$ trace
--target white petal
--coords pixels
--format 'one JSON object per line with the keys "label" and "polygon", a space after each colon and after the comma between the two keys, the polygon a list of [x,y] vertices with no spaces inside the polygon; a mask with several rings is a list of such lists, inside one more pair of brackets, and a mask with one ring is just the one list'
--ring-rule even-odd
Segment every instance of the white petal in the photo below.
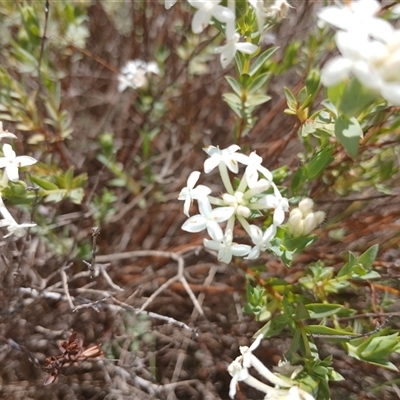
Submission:
{"label": "white petal", "polygon": [[188,197],[186,197],[184,204],[184,214],[188,217],[190,217],[189,210],[190,212],[190,208],[192,201],[189,195]]}
{"label": "white petal", "polygon": [[248,260],[253,260],[259,258],[260,254],[260,250],[259,246],[254,246],[250,251],[248,255],[245,257],[244,258]]}
{"label": "white petal", "polygon": [[203,239],[203,243],[205,247],[211,250],[218,251],[220,250],[223,245],[221,244],[223,243],[213,240]]}
{"label": "white petal", "polygon": [[193,171],[189,176],[187,180],[187,187],[190,189],[194,188],[194,187],[200,176],[200,172],[198,171]]}
{"label": "white petal", "polygon": [[236,50],[246,54],[253,54],[258,48],[258,46],[251,43],[245,42],[241,43],[237,43],[236,46]]}
{"label": "white petal", "polygon": [[235,20],[235,16],[232,11],[225,7],[219,5],[212,7],[212,16],[219,21],[225,23],[227,23]]}
{"label": "white petal", "polygon": [[352,65],[352,61],[342,57],[337,57],[328,61],[323,68],[321,75],[321,81],[323,85],[329,87],[337,84],[343,80],[348,77],[351,70]]}
{"label": "white petal", "polygon": [[19,179],[18,167],[14,164],[10,163],[5,167],[5,172],[7,175],[10,181],[15,182],[17,182]]}
{"label": "white petal", "polygon": [[285,218],[285,214],[282,208],[280,207],[279,207],[275,209],[273,216],[273,224],[276,226],[278,226],[282,224]]}
{"label": "white petal", "polygon": [[261,242],[262,241],[263,233],[261,229],[258,226],[254,225],[250,225],[250,235],[252,240],[254,244],[257,244]]}
{"label": "white petal", "polygon": [[216,221],[208,221],[207,224],[207,231],[209,235],[213,240],[218,241],[222,241],[224,235],[223,234],[222,228],[220,226]]}
{"label": "white petal", "polygon": [[28,166],[37,163],[37,161],[35,158],[28,156],[19,156],[17,157],[16,157],[14,162],[20,167]]}
{"label": "white petal", "polygon": [[400,83],[391,82],[390,83],[386,83],[382,86],[381,93],[382,95],[391,105],[400,106]]}
{"label": "white petal", "polygon": [[207,174],[213,170],[214,168],[218,166],[221,160],[220,156],[214,155],[209,158],[205,160],[204,165],[204,172]]}
{"label": "white petal", "polygon": [[233,215],[235,210],[234,207],[218,207],[211,211],[212,219],[217,222],[222,222],[226,221]]}
{"label": "white petal", "polygon": [[229,170],[234,173],[238,173],[239,169],[238,163],[236,162],[235,158],[231,157],[227,158],[224,158],[224,161]]}
{"label": "white petal", "polygon": [[195,215],[191,217],[182,225],[181,229],[185,231],[193,233],[194,232],[199,232],[205,229],[207,225],[207,221],[203,216],[199,215]]}
{"label": "white petal", "polygon": [[201,215],[206,218],[210,218],[212,214],[212,208],[210,203],[207,197],[199,199],[198,200],[199,210]]}
{"label": "white petal", "polygon": [[242,244],[233,244],[231,248],[232,254],[235,256],[243,257],[249,253],[251,249],[251,246]]}
{"label": "white petal", "polygon": [[211,193],[211,189],[207,186],[203,185],[198,185],[197,187],[192,190],[192,198],[195,199],[199,199],[206,196]]}
{"label": "white petal", "polygon": [[198,34],[200,33],[209,25],[212,15],[206,11],[200,10],[199,10],[195,12],[195,13],[192,20],[192,29],[193,33]]}
{"label": "white petal", "polygon": [[232,258],[232,253],[230,248],[225,247],[219,251],[218,256],[218,261],[228,264],[231,262]]}
{"label": "white petal", "polygon": [[12,148],[11,145],[7,144],[4,144],[3,147],[3,151],[4,155],[7,159],[11,161],[15,159],[16,155],[16,154]]}

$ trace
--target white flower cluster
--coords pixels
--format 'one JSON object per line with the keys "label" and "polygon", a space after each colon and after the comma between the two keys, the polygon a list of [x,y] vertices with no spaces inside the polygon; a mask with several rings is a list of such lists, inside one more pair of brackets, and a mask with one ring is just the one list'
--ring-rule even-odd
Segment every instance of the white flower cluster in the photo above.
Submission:
{"label": "white flower cluster", "polygon": [[324,86],[331,86],[340,82],[352,73],[362,85],[375,91],[393,105],[400,105],[400,30],[395,28],[386,20],[376,17],[381,8],[380,3],[376,0],[359,0],[357,1],[350,1],[341,6],[333,6],[325,7],[318,13],[318,17],[323,24],[327,23],[339,29],[335,37],[336,43],[341,55],[329,61],[323,68],[321,79]]}
{"label": "white flower cluster", "polygon": [[138,59],[128,61],[121,69],[120,73],[118,76],[119,83],[118,86],[118,91],[122,92],[129,87],[134,89],[146,87],[148,84],[148,74],[151,73],[158,75],[160,71],[158,66],[156,62],[151,62],[147,63],[142,60]]}
{"label": "white flower cluster", "polygon": [[[247,42],[239,42],[240,36],[236,31],[235,0],[228,0],[227,7],[219,5],[222,0],[187,0],[189,4],[197,10],[194,15],[192,21],[192,31],[197,34],[202,32],[210,23],[213,18],[221,23],[225,25],[226,44],[215,49],[215,52],[221,54],[220,61],[223,68],[227,67],[234,58],[237,51],[247,54],[252,54],[258,49],[257,45]],[[275,0],[270,6],[266,6],[264,0],[249,0],[249,2],[255,12],[260,33],[264,31],[264,23],[266,18],[272,18],[276,19],[283,18],[286,14],[290,6],[285,0]],[[176,0],[165,0],[165,7],[169,10],[176,2]]]}
{"label": "white flower cluster", "polygon": [[[199,170],[192,172],[187,181],[187,186],[180,193],[178,199],[184,201],[184,212],[189,218],[189,209],[193,200],[197,200],[200,213],[191,217],[183,224],[182,229],[189,232],[199,232],[206,229],[212,240],[204,239],[204,245],[209,249],[218,251],[218,260],[225,263],[230,263],[232,256],[240,256],[246,259],[257,259],[262,251],[266,251],[271,245],[271,240],[275,237],[277,229],[285,220],[285,212],[289,211],[288,200],[282,196],[274,182],[271,172],[261,165],[262,159],[254,152],[248,156],[237,152],[241,147],[232,145],[222,150],[214,146],[209,146],[203,149],[209,156],[204,165],[204,170],[206,174],[218,167],[226,191],[219,199],[210,195],[212,189],[203,185],[195,186],[200,174]],[[264,232],[257,226],[249,223],[247,219],[262,215],[263,211],[273,212],[272,224]],[[239,244],[233,242],[234,229],[236,220],[240,223],[253,242],[254,246]],[[239,173],[239,163],[246,166],[243,176],[235,189],[232,184],[229,175],[228,170],[235,174]],[[225,233],[219,223],[226,222]],[[218,206],[212,210],[211,205]]]}
{"label": "white flower cluster", "polygon": [[[1,184],[2,188],[6,187],[9,181],[16,182],[19,180],[19,173],[18,169],[21,167],[33,165],[38,161],[34,158],[29,156],[17,156],[10,144],[4,144],[2,148],[3,150],[3,155],[0,159],[0,168],[4,168]],[[36,224],[28,223],[18,224],[5,206],[0,193],[0,213],[4,219],[0,219],[0,227],[7,227],[8,234],[4,236],[5,238],[13,234],[18,237],[24,236],[26,232],[26,229],[37,225]],[[4,131],[2,122],[0,120],[0,141],[4,138],[9,138],[16,139],[15,135],[7,131]]]}
{"label": "white flower cluster", "polygon": [[[301,389],[296,385],[299,383],[293,380],[301,368],[295,368],[290,378],[272,372],[252,353],[259,345],[263,337],[262,333],[257,338],[250,348],[245,346],[240,347],[241,356],[237,357],[228,367],[228,371],[232,378],[230,385],[229,395],[232,400],[235,396],[238,382],[242,381],[248,385],[266,394],[263,400],[315,400],[313,396]],[[251,367],[255,368],[260,375],[275,386],[271,386],[266,384],[251,376],[248,370]]]}
{"label": "white flower cluster", "polygon": [[322,223],[325,218],[325,213],[321,211],[314,212],[313,209],[314,205],[313,201],[309,198],[305,198],[299,203],[298,207],[291,210],[287,224],[288,232],[294,237],[308,236],[314,229]]}

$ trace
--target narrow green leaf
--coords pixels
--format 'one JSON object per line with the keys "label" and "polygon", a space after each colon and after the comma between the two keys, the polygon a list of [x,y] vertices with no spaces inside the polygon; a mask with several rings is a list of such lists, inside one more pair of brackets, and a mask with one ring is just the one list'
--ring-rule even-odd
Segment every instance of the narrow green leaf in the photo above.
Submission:
{"label": "narrow green leaf", "polygon": [[51,182],[37,177],[35,176],[31,176],[32,181],[36,184],[43,189],[48,191],[53,190],[57,190],[59,189],[58,186]]}
{"label": "narrow green leaf", "polygon": [[246,101],[245,105],[248,106],[255,106],[263,104],[267,102],[271,99],[271,96],[265,95],[260,95],[249,95]]}
{"label": "narrow green leaf", "polygon": [[379,246],[380,245],[376,244],[372,246],[367,250],[359,257],[358,256],[357,262],[361,264],[366,270],[369,270],[372,266],[372,265],[376,258],[378,252]]}
{"label": "narrow green leaf", "polygon": [[278,47],[271,47],[257,57],[256,61],[252,64],[250,68],[249,75],[252,76],[258,72],[258,71],[269,58],[277,51]]}
{"label": "narrow green leaf", "polygon": [[337,314],[343,307],[343,306],[336,304],[330,304],[314,303],[312,304],[307,304],[306,307],[309,312],[311,318],[322,318]]}
{"label": "narrow green leaf", "polygon": [[269,71],[264,73],[256,77],[248,86],[248,92],[251,93],[251,94],[256,92],[263,87],[266,83],[270,75]]}
{"label": "narrow green leaf", "polygon": [[233,78],[229,76],[226,76],[225,78],[235,93],[240,97],[242,93],[242,90],[240,84]]}
{"label": "narrow green leaf", "polygon": [[315,154],[310,160],[306,169],[307,173],[307,178],[310,180],[314,179],[320,175],[331,163],[335,159],[332,157],[333,151],[333,147],[325,147]]}

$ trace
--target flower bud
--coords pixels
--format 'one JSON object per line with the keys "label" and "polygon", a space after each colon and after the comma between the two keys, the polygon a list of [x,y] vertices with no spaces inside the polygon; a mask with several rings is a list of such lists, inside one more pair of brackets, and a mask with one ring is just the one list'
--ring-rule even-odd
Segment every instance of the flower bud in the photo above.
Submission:
{"label": "flower bud", "polygon": [[304,216],[305,216],[311,212],[314,206],[314,203],[312,199],[308,198],[303,198],[305,199],[301,200],[298,206],[298,207],[301,211],[303,215]]}
{"label": "flower bud", "polygon": [[311,212],[305,217],[304,222],[304,229],[303,233],[304,235],[308,235],[315,229],[317,225],[316,223],[315,214]]}
{"label": "flower bud", "polygon": [[322,211],[318,211],[314,213],[315,218],[316,222],[316,226],[319,226],[324,221],[326,214],[326,213]]}

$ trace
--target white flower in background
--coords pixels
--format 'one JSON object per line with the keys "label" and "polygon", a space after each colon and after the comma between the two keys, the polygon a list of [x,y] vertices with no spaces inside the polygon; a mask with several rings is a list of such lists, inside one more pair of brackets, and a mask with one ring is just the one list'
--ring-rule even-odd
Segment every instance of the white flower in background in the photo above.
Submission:
{"label": "white flower in background", "polygon": [[252,54],[258,49],[257,45],[247,42],[239,42],[240,36],[238,33],[234,33],[231,37],[227,36],[227,42],[225,45],[215,48],[214,53],[221,53],[220,60],[221,64],[223,68],[226,68],[229,64],[234,58],[237,51],[239,51],[245,54]]}
{"label": "white flower in background", "polygon": [[360,82],[371,89],[378,89],[380,85],[381,80],[377,73],[372,69],[369,60],[373,57],[377,57],[377,46],[378,42],[373,42],[366,36],[360,32],[352,31],[348,32],[344,31],[338,31],[335,37],[337,46],[342,55],[327,62],[322,71],[321,78],[323,86],[331,86],[340,82],[353,73]]}
{"label": "white flower in background", "polygon": [[[10,181],[15,182],[19,181],[19,175],[18,168],[35,164],[38,161],[34,158],[29,156],[16,156],[16,154],[12,148],[10,144],[3,144],[3,152],[4,156],[0,158],[0,168],[6,168],[4,173]],[[3,181],[4,184],[4,178]]]}
{"label": "white flower in background", "polygon": [[231,10],[224,6],[220,6],[221,0],[209,0],[211,1],[203,0],[187,0],[193,7],[197,9],[193,17],[192,22],[192,31],[196,34],[200,33],[208,26],[210,22],[213,17],[220,22],[225,23],[234,22],[235,18],[234,14]]}
{"label": "white flower in background", "polygon": [[14,219],[8,210],[5,205],[0,195],[0,212],[4,219],[0,219],[0,227],[6,227],[9,233],[3,237],[5,238],[14,234],[15,236],[19,237],[23,237],[26,233],[26,229],[37,225],[33,223],[28,223],[18,224]]}
{"label": "white flower in background", "polygon": [[360,83],[378,93],[392,105],[400,105],[400,30],[395,30],[390,23],[375,16],[380,9],[380,4],[375,0],[360,0],[351,2],[345,6],[340,7],[332,6],[323,8],[317,16],[324,22],[343,30],[336,33],[336,43],[341,55],[327,62],[322,71],[321,80],[324,86],[332,86],[347,78],[352,73]]}
{"label": "white flower in background", "polygon": [[9,130],[4,130],[3,127],[3,123],[4,122],[0,121],[0,141],[4,138],[10,138],[14,139],[18,137],[14,134],[7,131]]}
{"label": "white flower in background", "polygon": [[251,247],[247,245],[239,244],[233,242],[233,238],[232,231],[228,228],[222,240],[222,241],[204,239],[204,246],[211,250],[218,251],[218,261],[228,264],[232,261],[232,256],[237,256],[242,257],[248,254]]}
{"label": "white flower in background", "polygon": [[376,39],[379,39],[385,41],[391,38],[393,27],[386,21],[375,16],[379,12],[381,7],[379,2],[376,0],[359,0],[357,1],[351,1],[344,5],[338,6],[328,6],[319,11],[317,15],[320,20],[342,30],[358,32],[360,34],[369,35]]}
{"label": "white flower in background", "polygon": [[187,187],[182,189],[179,195],[178,200],[184,200],[184,214],[189,217],[189,210],[192,203],[194,199],[199,199],[205,197],[211,193],[211,189],[204,185],[198,185],[195,189],[194,187],[200,176],[200,171],[193,171],[189,176],[187,180]]}
{"label": "white flower in background", "polygon": [[276,20],[281,20],[286,17],[288,10],[292,8],[288,2],[284,0],[276,0],[273,4],[269,6],[265,4],[265,0],[248,0],[253,9],[256,15],[258,29],[260,34],[262,34],[264,30],[264,24],[266,19],[268,18]]}
{"label": "white flower in background", "polygon": [[222,241],[224,235],[220,226],[219,223],[226,221],[233,215],[234,211],[234,207],[219,207],[212,209],[209,201],[207,197],[205,198],[200,198],[198,202],[200,214],[195,215],[191,217],[182,225],[182,229],[188,232],[199,232],[206,229],[210,237],[214,240],[218,241]]}
{"label": "white flower in background", "polygon": [[178,0],[165,0],[165,7],[166,9],[170,9],[177,1]]}
{"label": "white flower in background", "polygon": [[134,89],[146,87],[148,83],[148,73],[158,74],[160,73],[159,68],[156,62],[150,62],[148,63],[142,60],[138,59],[128,61],[121,69],[120,73],[118,76],[119,83],[118,86],[118,91],[123,92],[126,88],[130,87]]}
{"label": "white flower in background", "polygon": [[202,149],[210,156],[204,163],[204,170],[207,175],[210,172],[221,163],[225,165],[230,171],[234,173],[238,173],[238,162],[243,162],[248,158],[243,154],[236,152],[241,148],[237,145],[232,145],[227,148],[222,150],[215,146],[210,145]]}
{"label": "white flower in background", "polygon": [[256,259],[260,256],[261,251],[265,251],[271,246],[270,241],[275,237],[276,233],[276,225],[271,225],[263,232],[258,226],[254,225],[250,225],[250,235],[254,245],[255,245],[250,251],[246,258],[251,260]]}

